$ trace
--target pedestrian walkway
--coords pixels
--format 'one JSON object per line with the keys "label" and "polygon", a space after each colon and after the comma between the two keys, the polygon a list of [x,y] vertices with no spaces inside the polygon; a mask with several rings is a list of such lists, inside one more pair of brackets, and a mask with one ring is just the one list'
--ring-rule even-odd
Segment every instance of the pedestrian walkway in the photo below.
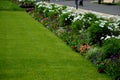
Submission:
{"label": "pedestrian walkway", "polygon": [[[97,4],[92,3],[92,1],[90,0],[91,1],[86,0],[84,1],[83,2],[83,6],[79,6],[79,10],[80,9],[90,10],[98,12],[103,13],[114,15],[116,15],[120,16],[120,6],[113,5],[109,5]],[[51,3],[56,3],[62,5],[70,6],[71,7],[75,7],[75,1],[53,1],[55,2],[51,1]]]}

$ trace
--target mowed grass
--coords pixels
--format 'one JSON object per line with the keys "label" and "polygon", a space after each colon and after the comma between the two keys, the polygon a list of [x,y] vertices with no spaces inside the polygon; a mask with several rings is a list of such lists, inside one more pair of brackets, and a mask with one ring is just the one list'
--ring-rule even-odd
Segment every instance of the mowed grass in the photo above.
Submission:
{"label": "mowed grass", "polygon": [[90,62],[78,54],[72,51],[70,47],[69,47],[62,41],[52,33],[45,28],[39,23],[33,19],[26,13],[22,11],[0,11],[0,80],[112,80],[107,75],[98,73],[96,67]]}

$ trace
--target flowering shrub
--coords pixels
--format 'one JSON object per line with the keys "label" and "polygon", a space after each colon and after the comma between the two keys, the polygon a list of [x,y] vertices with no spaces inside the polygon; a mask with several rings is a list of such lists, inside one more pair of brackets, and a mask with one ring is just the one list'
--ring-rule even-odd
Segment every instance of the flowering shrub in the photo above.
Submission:
{"label": "flowering shrub", "polygon": [[60,15],[60,26],[64,26],[69,25],[71,24],[74,17],[73,14],[72,16],[70,12],[66,13],[64,13]]}
{"label": "flowering shrub", "polygon": [[75,17],[73,21],[71,26],[72,30],[76,32],[77,30],[77,32],[81,30],[82,28],[83,30],[84,24],[83,19],[82,21],[83,16],[78,15],[80,16]]}
{"label": "flowering shrub", "polygon": [[120,54],[120,43],[119,45],[120,39],[111,38],[111,39],[106,40],[104,43],[103,47],[102,47],[104,54],[102,58],[104,59],[109,58],[111,57],[109,56],[116,55]]}
{"label": "flowering shrub", "polygon": [[106,38],[107,35],[111,36],[111,32],[108,28],[108,22],[107,21],[101,22],[101,19],[99,22],[93,23],[92,24],[88,29],[89,39],[90,37],[90,43],[93,44],[97,44],[102,45],[102,41]]}
{"label": "flowering shrub", "polygon": [[117,21],[109,23],[108,28],[111,32],[112,34],[111,38],[112,37],[120,39],[120,20]]}
{"label": "flowering shrub", "polygon": [[45,17],[49,17],[52,18],[53,16],[57,16],[58,12],[57,10],[51,10],[45,9],[44,14]]}
{"label": "flowering shrub", "polygon": [[35,2],[37,0],[17,0],[20,2]]}
{"label": "flowering shrub", "polygon": [[84,25],[84,29],[88,29],[88,27],[89,27],[93,24],[91,23],[95,23],[94,22],[99,20],[99,18],[96,18],[98,17],[94,14],[90,13],[86,13],[86,15],[85,13],[83,19]]}
{"label": "flowering shrub", "polygon": [[38,14],[43,13],[44,9],[46,9],[46,4],[42,2],[37,2],[35,5],[35,13]]}

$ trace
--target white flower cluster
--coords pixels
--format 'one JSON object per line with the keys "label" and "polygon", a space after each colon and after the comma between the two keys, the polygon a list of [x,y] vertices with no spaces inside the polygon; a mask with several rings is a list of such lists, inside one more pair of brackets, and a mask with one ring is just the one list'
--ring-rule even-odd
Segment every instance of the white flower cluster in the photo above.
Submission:
{"label": "white flower cluster", "polygon": [[106,40],[112,37],[108,35],[107,35],[105,39]]}
{"label": "white flower cluster", "polygon": [[20,2],[24,0],[18,0]]}
{"label": "white flower cluster", "polygon": [[120,35],[118,36],[113,36],[115,35],[110,36],[108,35],[104,38],[105,37],[101,37],[101,41],[102,39],[106,40],[112,38],[120,39]]}
{"label": "white flower cluster", "polygon": [[73,12],[70,10],[64,9],[66,10],[62,10],[62,14],[71,13]]}
{"label": "white flower cluster", "polygon": [[46,7],[46,6],[45,2],[39,1],[41,2],[36,2],[36,4],[34,4],[38,7],[36,8]]}
{"label": "white flower cluster", "polygon": [[120,21],[112,23],[110,23],[108,27],[108,29],[110,29],[112,31],[120,31]]}
{"label": "white flower cluster", "polygon": [[[59,8],[60,7],[54,4],[55,3],[50,3],[50,4],[45,2],[39,1],[41,2],[37,2],[36,5],[38,9],[42,7],[46,8],[45,9],[43,12],[49,11],[50,12],[56,12],[54,11],[58,12]],[[54,10],[52,5],[54,5],[56,9],[55,8]],[[57,10],[57,8],[58,8],[58,9]]]}
{"label": "white flower cluster", "polygon": [[[83,20],[85,23],[86,19],[89,23],[92,19],[93,18],[89,17],[87,19],[83,18],[86,17],[83,15],[87,13],[82,13],[81,15],[77,13],[73,12],[74,11],[73,7],[67,7],[67,8],[63,10],[62,6],[61,5],[57,5],[52,3],[52,4],[44,2],[38,2],[35,4],[39,7],[37,8],[44,7],[47,9],[48,9],[49,12],[60,11],[61,11],[61,14],[58,15],[61,16],[63,14],[69,13],[68,17],[64,19],[67,20],[68,20],[68,19],[72,21],[74,22],[78,20]],[[103,18],[105,19],[101,19],[94,22],[97,23],[99,23],[99,26],[102,28],[106,26],[106,23],[108,28],[110,31],[120,31],[120,18],[118,17],[111,16],[107,16],[107,17],[103,15],[99,15],[98,13],[93,13],[98,16],[96,17],[99,18]],[[117,36],[111,35],[113,36],[106,35],[106,37],[101,37],[101,39],[105,39],[105,40],[110,38],[114,38],[112,37],[119,39],[120,39],[120,35],[116,37]],[[53,5],[52,7],[53,4],[56,9],[53,9]],[[71,18],[72,15],[73,19],[73,21]],[[21,1],[23,0],[19,0]]]}
{"label": "white flower cluster", "polygon": [[107,22],[108,21],[103,20],[99,20],[100,24],[99,25],[100,27],[104,27]]}
{"label": "white flower cluster", "polygon": [[46,5],[45,7],[49,9],[52,9],[52,6]]}
{"label": "white flower cluster", "polygon": [[72,14],[70,13],[66,19],[65,17],[66,22],[67,20],[71,20],[72,22],[72,17],[71,19]]}
{"label": "white flower cluster", "polygon": [[82,20],[84,17],[84,15],[80,16],[81,15],[76,15],[78,16],[74,17],[73,22],[77,21],[78,20]]}
{"label": "white flower cluster", "polygon": [[37,7],[38,5],[42,5],[43,3],[41,0],[40,2],[36,2]]}
{"label": "white flower cluster", "polygon": [[20,2],[29,1],[33,2],[37,0],[17,0]]}

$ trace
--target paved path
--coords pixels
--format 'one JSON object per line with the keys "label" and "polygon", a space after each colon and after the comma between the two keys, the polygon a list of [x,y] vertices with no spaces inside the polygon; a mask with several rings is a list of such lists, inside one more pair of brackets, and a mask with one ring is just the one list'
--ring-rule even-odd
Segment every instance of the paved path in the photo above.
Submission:
{"label": "paved path", "polygon": [[[112,5],[106,5],[98,4],[94,4],[90,1],[92,0],[87,1],[89,0],[85,0],[83,4],[84,4],[82,8],[82,6],[79,6],[79,9],[91,10],[94,11],[108,14],[115,15],[119,15],[120,17],[120,6]],[[75,1],[51,1],[51,2],[63,5],[72,6],[70,7],[75,7]],[[40,0],[38,0],[38,1],[39,1]]]}

